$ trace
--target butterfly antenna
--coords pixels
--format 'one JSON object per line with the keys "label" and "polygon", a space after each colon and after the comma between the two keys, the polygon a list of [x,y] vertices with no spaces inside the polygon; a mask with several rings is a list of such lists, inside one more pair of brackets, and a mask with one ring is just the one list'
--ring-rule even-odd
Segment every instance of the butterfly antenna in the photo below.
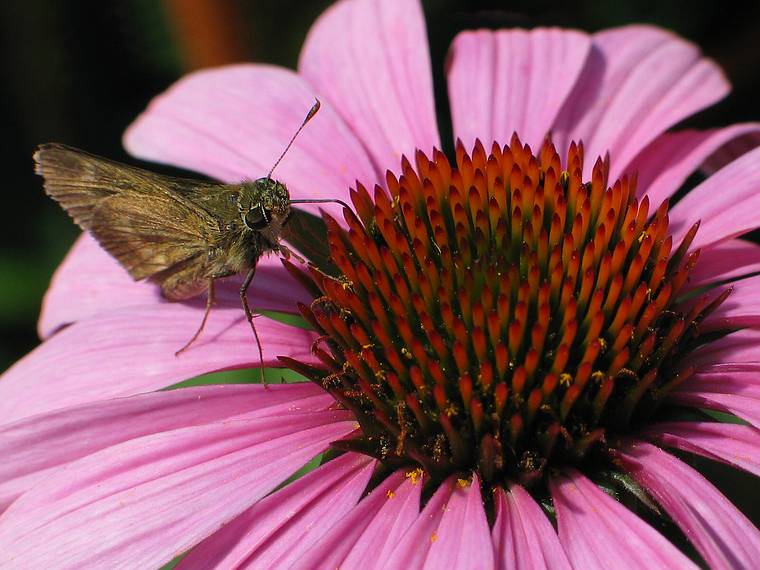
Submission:
{"label": "butterfly antenna", "polygon": [[295,200],[289,200],[289,204],[312,203],[335,203],[339,204],[343,207],[352,210],[344,201],[337,199],[297,199]]}
{"label": "butterfly antenna", "polygon": [[319,100],[315,98],[315,102],[307,114],[302,123],[297,130],[267,175],[267,179],[271,180],[271,176],[273,172],[287,152],[301,131],[306,125],[316,114],[320,110],[321,104]]}

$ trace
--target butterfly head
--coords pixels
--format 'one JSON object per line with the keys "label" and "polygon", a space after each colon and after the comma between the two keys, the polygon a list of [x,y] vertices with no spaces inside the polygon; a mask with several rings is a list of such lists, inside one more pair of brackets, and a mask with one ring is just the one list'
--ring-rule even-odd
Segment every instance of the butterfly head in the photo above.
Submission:
{"label": "butterfly head", "polygon": [[280,182],[270,178],[262,178],[254,181],[243,183],[237,199],[237,206],[241,216],[243,224],[249,231],[266,232],[272,233],[271,237],[276,239],[282,225],[290,214],[289,195],[287,188]]}

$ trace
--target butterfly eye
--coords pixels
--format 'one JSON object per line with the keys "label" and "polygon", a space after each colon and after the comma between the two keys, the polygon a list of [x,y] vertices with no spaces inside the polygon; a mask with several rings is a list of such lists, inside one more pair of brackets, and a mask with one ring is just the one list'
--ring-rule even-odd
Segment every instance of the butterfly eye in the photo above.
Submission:
{"label": "butterfly eye", "polygon": [[270,217],[270,212],[260,207],[255,207],[247,212],[244,219],[245,225],[252,230],[261,230],[268,226]]}

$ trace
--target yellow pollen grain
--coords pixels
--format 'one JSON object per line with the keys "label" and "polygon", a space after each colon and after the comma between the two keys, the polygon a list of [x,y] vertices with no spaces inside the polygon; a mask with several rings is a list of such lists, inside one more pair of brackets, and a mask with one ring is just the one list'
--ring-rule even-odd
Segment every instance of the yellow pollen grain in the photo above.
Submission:
{"label": "yellow pollen grain", "polygon": [[638,375],[634,372],[628,368],[623,367],[618,372],[617,376],[627,376],[636,379],[638,382]]}
{"label": "yellow pollen grain", "polygon": [[593,372],[591,376],[591,378],[595,383],[600,384],[606,377],[606,376],[603,371],[596,370],[598,371]]}
{"label": "yellow pollen grain", "polygon": [[604,353],[607,349],[608,344],[606,340],[600,337],[597,340],[600,346],[600,352]]}
{"label": "yellow pollen grain", "polygon": [[354,430],[356,430],[360,429],[360,424],[358,422],[354,422],[352,427],[353,427]]}
{"label": "yellow pollen grain", "polygon": [[433,543],[437,541],[438,537],[437,532],[433,532],[430,538],[430,542]]}
{"label": "yellow pollen grain", "polygon": [[362,345],[362,349],[366,349],[368,350],[374,348],[375,345],[373,343],[370,343]]}
{"label": "yellow pollen grain", "polygon": [[560,385],[565,386],[563,387],[568,387],[572,384],[573,378],[569,373],[562,373],[561,375],[560,373],[559,381]]}
{"label": "yellow pollen grain", "polygon": [[421,468],[416,468],[416,469],[405,472],[405,477],[413,484],[417,484],[421,480],[424,473]]}
{"label": "yellow pollen grain", "polygon": [[405,347],[402,347],[400,353],[408,359],[413,359],[413,356],[411,352]]}
{"label": "yellow pollen grain", "polygon": [[386,497],[389,499],[391,499],[395,497],[395,493],[393,490],[389,489],[388,489],[386,493]]}
{"label": "yellow pollen grain", "polygon": [[344,320],[351,317],[352,316],[352,312],[344,308],[340,308],[340,317],[344,319]]}
{"label": "yellow pollen grain", "polygon": [[472,482],[468,479],[464,478],[458,478],[457,481],[458,486],[462,488],[466,488],[470,486]]}

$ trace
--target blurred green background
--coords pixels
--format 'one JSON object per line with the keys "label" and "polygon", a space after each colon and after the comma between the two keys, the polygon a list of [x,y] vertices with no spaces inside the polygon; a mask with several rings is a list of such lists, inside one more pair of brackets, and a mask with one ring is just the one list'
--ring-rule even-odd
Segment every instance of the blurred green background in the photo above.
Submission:
{"label": "blurred green background", "polygon": [[[152,98],[189,70],[236,61],[259,61],[294,67],[301,45],[311,23],[330,2],[326,0],[235,1],[231,0],[146,0],[58,2],[54,0],[13,0],[0,3],[0,66],[4,77],[0,91],[0,138],[3,181],[0,232],[0,372],[38,343],[35,326],[41,300],[51,274],[79,232],[65,214],[43,193],[40,180],[34,175],[31,156],[36,144],[49,141],[63,142],[123,161],[130,161],[120,145],[121,132]],[[449,133],[442,62],[454,33],[465,28],[553,25],[582,28],[590,31],[633,22],[648,22],[667,27],[692,40],[724,67],[734,86],[732,97],[689,121],[689,125],[712,126],[760,118],[757,95],[760,90],[760,3],[620,1],[577,2],[425,0],[425,6],[443,134]]]}

